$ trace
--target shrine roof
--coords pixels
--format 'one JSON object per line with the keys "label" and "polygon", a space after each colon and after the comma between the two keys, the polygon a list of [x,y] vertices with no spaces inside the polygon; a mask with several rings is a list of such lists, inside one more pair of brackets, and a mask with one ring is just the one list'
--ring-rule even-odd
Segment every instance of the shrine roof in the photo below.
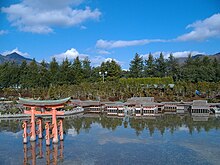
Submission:
{"label": "shrine roof", "polygon": [[52,106],[61,105],[67,102],[71,99],[70,97],[62,99],[56,100],[38,100],[30,99],[20,98],[20,96],[18,102],[25,105],[34,106],[41,106],[39,107],[44,106]]}

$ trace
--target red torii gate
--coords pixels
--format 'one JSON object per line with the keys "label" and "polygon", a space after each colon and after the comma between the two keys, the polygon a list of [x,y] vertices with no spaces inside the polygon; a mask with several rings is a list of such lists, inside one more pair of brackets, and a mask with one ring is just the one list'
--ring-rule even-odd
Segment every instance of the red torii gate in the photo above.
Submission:
{"label": "red torii gate", "polygon": [[[68,102],[70,99],[70,97],[67,98],[58,100],[35,100],[29,99],[19,98],[19,103],[23,104],[23,106],[30,108],[30,110],[26,110],[25,109],[24,114],[30,114],[31,116],[31,123],[30,127],[31,127],[30,137],[30,141],[35,141],[36,139],[36,134],[35,119],[35,115],[52,115],[52,131],[53,143],[58,143],[58,134],[57,121],[56,116],[59,115],[64,115],[64,112],[62,111],[57,111],[58,108],[60,108],[64,107],[64,104]],[[46,144],[49,145],[50,145],[50,130],[49,132],[50,127],[49,122],[46,122],[45,128],[46,130]],[[27,121],[24,121],[23,124],[24,133],[23,136],[23,143],[27,143],[27,135],[28,137],[27,128]],[[40,118],[38,121],[38,137],[41,138],[42,138],[42,121]],[[60,140],[63,140],[63,124],[61,119],[58,124],[60,127],[60,133],[59,131],[60,136]],[[37,111],[36,108],[40,108],[42,110],[43,108],[43,111]],[[50,109],[50,111],[46,111],[46,109]]]}

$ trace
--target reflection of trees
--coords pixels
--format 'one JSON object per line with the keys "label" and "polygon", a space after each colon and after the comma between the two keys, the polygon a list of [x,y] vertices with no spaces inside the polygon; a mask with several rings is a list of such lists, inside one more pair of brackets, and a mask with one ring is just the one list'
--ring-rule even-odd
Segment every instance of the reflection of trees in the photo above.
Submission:
{"label": "reflection of trees", "polygon": [[1,120],[0,123],[0,132],[2,131],[6,131],[15,133],[20,131],[21,129],[21,125],[22,121],[14,120]]}
{"label": "reflection of trees", "polygon": [[[220,119],[212,117],[207,120],[209,121],[194,121],[190,116],[166,115],[159,117],[155,119],[137,118],[127,118],[126,117],[124,121],[123,118],[102,116],[96,115],[98,116],[91,117],[81,116],[83,117],[64,118],[64,131],[74,128],[78,135],[82,130],[88,132],[92,128],[92,124],[98,124],[102,127],[113,131],[117,129],[117,127],[122,126],[126,129],[127,128],[134,129],[137,136],[141,134],[145,129],[150,132],[149,133],[151,137],[155,131],[159,131],[163,135],[166,129],[172,134],[177,130],[182,127],[186,127],[191,135],[195,131],[199,132],[203,130],[207,132],[212,129],[216,129],[216,130],[220,129]],[[0,123],[0,131],[17,132],[21,130],[22,121],[16,120],[2,120]]]}

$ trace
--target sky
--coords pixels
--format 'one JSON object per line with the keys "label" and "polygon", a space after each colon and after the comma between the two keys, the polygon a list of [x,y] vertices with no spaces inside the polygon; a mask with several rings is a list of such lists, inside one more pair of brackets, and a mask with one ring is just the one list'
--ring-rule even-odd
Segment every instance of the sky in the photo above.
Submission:
{"label": "sky", "polygon": [[117,61],[123,69],[128,69],[131,61],[138,52],[145,60],[150,52],[156,59],[161,51],[166,59],[171,52],[175,57],[186,57],[190,53],[193,55],[200,53],[210,55],[220,52],[220,0],[109,0],[12,0],[0,0],[0,54],[4,55],[15,52],[29,58],[34,58],[38,61],[46,60],[49,63],[54,56],[60,63],[65,58],[72,60],[78,56],[82,59],[88,56],[93,66],[99,66],[101,62],[113,59]]}

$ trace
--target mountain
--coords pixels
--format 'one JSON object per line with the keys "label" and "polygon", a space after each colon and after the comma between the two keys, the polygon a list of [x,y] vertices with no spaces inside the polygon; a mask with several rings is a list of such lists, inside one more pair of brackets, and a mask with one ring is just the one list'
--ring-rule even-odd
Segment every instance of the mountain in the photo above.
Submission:
{"label": "mountain", "polygon": [[[207,56],[211,59],[212,59],[216,58],[219,62],[220,60],[220,52],[218,53],[217,53],[213,55],[209,55],[199,54],[192,56],[193,59],[200,58],[198,59],[202,59],[206,56]],[[179,64],[183,64],[187,59],[187,57],[179,57],[178,59],[177,57],[177,61]]]}
{"label": "mountain", "polygon": [[2,64],[6,62],[14,62],[18,64],[21,64],[24,60],[28,63],[29,63],[33,60],[32,59],[23,57],[23,56],[15,52],[12,53],[5,56],[1,55],[0,56],[0,64]]}

